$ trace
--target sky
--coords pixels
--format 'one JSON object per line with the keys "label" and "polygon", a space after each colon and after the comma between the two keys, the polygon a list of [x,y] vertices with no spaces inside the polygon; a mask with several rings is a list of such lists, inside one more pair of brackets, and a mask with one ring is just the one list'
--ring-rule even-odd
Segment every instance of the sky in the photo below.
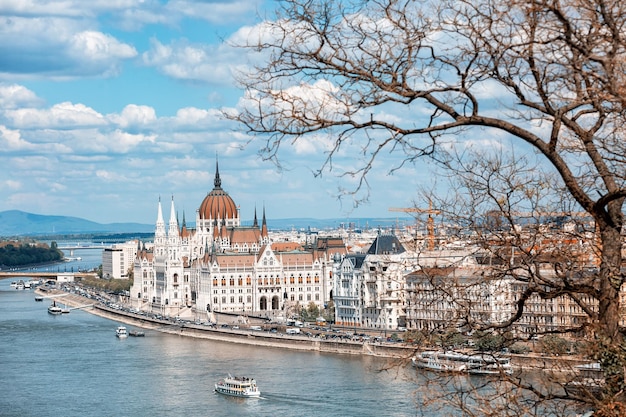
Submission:
{"label": "sky", "polygon": [[[236,88],[232,77],[233,69],[246,63],[245,51],[229,47],[227,42],[271,15],[272,1],[250,0],[0,0],[0,211],[17,210],[46,215],[74,216],[101,223],[132,222],[151,224],[156,221],[158,200],[162,200],[166,218],[172,197],[178,214],[192,223],[203,199],[212,189],[217,159],[223,188],[240,208],[242,223],[250,220],[264,209],[271,227],[271,219],[393,217],[389,207],[412,207],[420,189],[434,181],[428,165],[407,166],[391,174],[383,158],[369,175],[370,202],[356,207],[350,196],[339,200],[339,189],[354,187],[354,179],[337,177],[332,171],[316,178],[313,174],[324,162],[323,146],[310,142],[305,146],[284,147],[281,156],[283,170],[257,156],[262,143],[252,141],[220,116],[220,109],[235,106],[244,93]],[[343,166],[358,166],[359,160],[344,154]]]}

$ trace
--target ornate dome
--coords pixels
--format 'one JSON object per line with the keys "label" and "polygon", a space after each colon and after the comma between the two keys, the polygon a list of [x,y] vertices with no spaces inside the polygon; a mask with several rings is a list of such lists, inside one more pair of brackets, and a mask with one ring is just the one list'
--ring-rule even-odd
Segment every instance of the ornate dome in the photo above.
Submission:
{"label": "ornate dome", "polygon": [[216,161],[216,172],[214,182],[214,189],[209,193],[207,195],[202,202],[199,209],[199,215],[201,219],[229,219],[238,218],[238,212],[236,204],[226,191],[221,188],[221,179],[220,179],[218,166]]}

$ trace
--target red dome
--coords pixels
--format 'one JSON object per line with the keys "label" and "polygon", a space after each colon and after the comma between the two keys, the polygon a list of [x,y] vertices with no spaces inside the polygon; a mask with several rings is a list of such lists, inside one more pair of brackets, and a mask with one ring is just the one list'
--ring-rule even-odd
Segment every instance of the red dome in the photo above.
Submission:
{"label": "red dome", "polygon": [[220,188],[214,188],[204,199],[201,204],[199,210],[200,219],[229,219],[238,217],[237,208],[235,203],[231,197],[225,191]]}
{"label": "red dome", "polygon": [[199,211],[199,215],[201,219],[229,219],[238,218],[238,212],[236,204],[230,196],[221,187],[221,181],[218,167],[216,162],[216,172],[214,182],[214,189],[205,197],[200,206]]}

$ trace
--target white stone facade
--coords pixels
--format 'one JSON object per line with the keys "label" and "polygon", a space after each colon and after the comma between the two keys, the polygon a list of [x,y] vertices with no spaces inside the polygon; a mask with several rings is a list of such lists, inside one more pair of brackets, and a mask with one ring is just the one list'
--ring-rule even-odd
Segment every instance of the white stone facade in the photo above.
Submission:
{"label": "white stone facade", "polygon": [[342,255],[347,251],[342,239],[317,239],[313,244],[305,245],[287,242],[272,242],[266,226],[265,211],[260,227],[254,214],[253,226],[241,226],[238,207],[221,187],[218,170],[216,169],[215,187],[203,201],[196,213],[196,228],[187,228],[184,218],[182,226],[178,223],[173,198],[171,204],[169,221],[166,228],[160,200],[158,206],[153,249],[138,251],[134,266],[134,283],[131,289],[131,302],[135,308],[171,316],[188,315],[203,320],[207,318],[211,320],[213,312],[230,312],[266,317],[295,314],[312,303],[323,309],[331,297],[332,283],[332,258],[335,253]]}

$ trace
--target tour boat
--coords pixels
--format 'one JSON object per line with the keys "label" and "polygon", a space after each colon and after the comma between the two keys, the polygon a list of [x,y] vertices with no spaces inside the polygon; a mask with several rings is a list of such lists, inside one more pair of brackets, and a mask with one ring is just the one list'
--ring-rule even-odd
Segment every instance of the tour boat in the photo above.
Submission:
{"label": "tour boat", "polygon": [[128,332],[130,336],[137,337],[143,337],[145,336],[145,332],[142,331],[132,330]]}
{"label": "tour boat", "polygon": [[497,358],[491,355],[481,354],[467,354],[451,351],[424,351],[412,358],[412,363],[414,367],[438,372],[459,373],[465,373],[473,375],[492,375],[504,373],[511,374],[513,370],[508,358]]}
{"label": "tour boat", "polygon": [[51,305],[48,308],[48,313],[54,315],[59,315],[63,313],[63,309],[57,305],[55,301],[53,301]]}
{"label": "tour boat", "polygon": [[248,398],[260,396],[260,392],[254,379],[246,377],[234,377],[229,374],[228,377],[222,379],[217,383],[215,385],[215,391],[219,393],[231,396]]}
{"label": "tour boat", "polygon": [[119,338],[124,338],[128,337],[128,332],[125,326],[118,326],[116,330],[116,336]]}
{"label": "tour boat", "polygon": [[568,394],[575,397],[584,397],[590,394],[598,398],[600,398],[605,387],[605,375],[599,362],[594,362],[575,366],[574,368],[576,372],[572,380],[565,384],[565,389]]}

